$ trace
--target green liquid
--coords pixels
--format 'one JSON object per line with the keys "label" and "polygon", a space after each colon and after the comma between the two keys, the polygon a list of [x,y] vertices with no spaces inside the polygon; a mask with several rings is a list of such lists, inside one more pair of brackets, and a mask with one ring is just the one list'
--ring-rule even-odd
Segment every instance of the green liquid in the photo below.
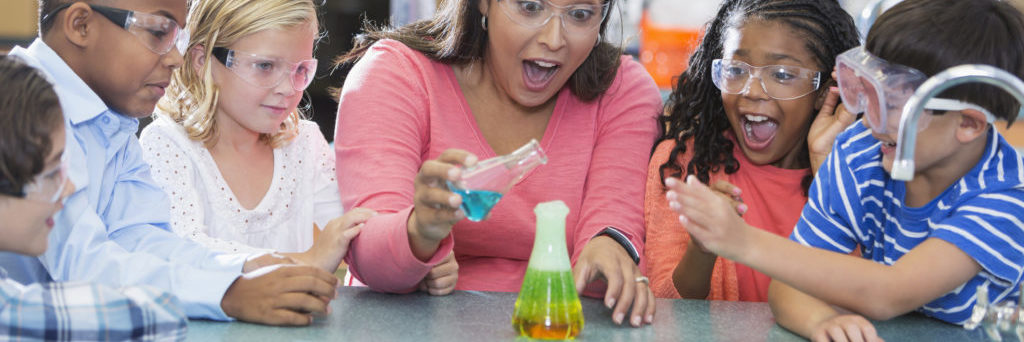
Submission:
{"label": "green liquid", "polygon": [[519,335],[537,339],[571,339],[576,337],[582,330],[584,323],[581,306],[576,290],[571,271],[555,271],[535,270],[528,267],[519,296],[515,304],[515,310],[512,323]]}

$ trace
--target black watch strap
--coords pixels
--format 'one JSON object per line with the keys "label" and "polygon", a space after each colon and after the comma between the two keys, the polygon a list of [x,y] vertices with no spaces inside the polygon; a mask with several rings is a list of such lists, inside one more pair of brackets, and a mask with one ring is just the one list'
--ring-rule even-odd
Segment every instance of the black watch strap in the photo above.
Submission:
{"label": "black watch strap", "polygon": [[620,244],[631,257],[635,264],[639,264],[640,258],[637,249],[629,239],[619,229],[612,226],[607,226],[595,236],[608,236]]}

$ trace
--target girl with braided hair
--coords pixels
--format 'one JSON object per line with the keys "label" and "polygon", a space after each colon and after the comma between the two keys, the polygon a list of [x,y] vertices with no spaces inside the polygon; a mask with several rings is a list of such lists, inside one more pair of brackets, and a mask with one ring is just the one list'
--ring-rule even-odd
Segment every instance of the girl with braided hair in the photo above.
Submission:
{"label": "girl with braided hair", "polygon": [[658,297],[753,301],[766,301],[770,278],[744,265],[720,258],[706,250],[686,232],[666,199],[665,178],[693,175],[733,201],[734,207],[749,224],[782,236],[789,236],[807,199],[806,192],[814,173],[826,156],[837,134],[854,121],[854,116],[837,106],[838,94],[830,77],[837,55],[859,44],[853,19],[833,0],[726,0],[707,29],[705,37],[691,57],[687,71],[681,75],[660,119],[664,131],[651,157],[645,196],[646,254],[652,290]]}

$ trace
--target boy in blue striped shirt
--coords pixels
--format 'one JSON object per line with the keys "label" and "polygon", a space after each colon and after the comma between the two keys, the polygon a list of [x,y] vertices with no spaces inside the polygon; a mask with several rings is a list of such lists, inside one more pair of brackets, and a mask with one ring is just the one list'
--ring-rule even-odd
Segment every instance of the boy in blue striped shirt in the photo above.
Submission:
{"label": "boy in blue striped shirt", "polygon": [[[1018,299],[1024,266],[1024,164],[1021,155],[992,127],[996,117],[1012,123],[1021,107],[1012,97],[993,87],[971,84],[954,87],[927,102],[918,129],[913,180],[906,182],[890,179],[896,145],[899,119],[906,100],[927,77],[961,64],[988,64],[1024,77],[1024,16],[1009,4],[998,0],[907,0],[884,13],[870,30],[865,45],[839,55],[836,72],[845,108],[864,117],[840,135],[810,189],[808,202],[790,238],[799,245],[745,225],[736,213],[734,204],[693,179],[668,181],[670,202],[693,237],[714,253],[748,265],[774,278],[768,297],[778,324],[813,340],[878,340],[876,332],[867,318],[885,320],[914,310],[950,323],[962,324],[969,318],[979,285],[987,288],[991,302]],[[859,251],[860,257],[846,255]]]}
{"label": "boy in blue striped shirt", "polygon": [[[74,185],[68,180],[63,156],[65,135],[60,104],[53,87],[40,72],[13,57],[0,57],[0,219],[0,250],[34,256],[42,254],[47,248],[47,238],[54,224],[52,217],[62,206],[62,201],[74,190]],[[186,317],[177,298],[167,292],[148,287],[128,287],[117,290],[106,286],[88,283],[66,283],[60,282],[23,284],[7,277],[6,271],[0,267],[0,340],[172,340],[184,339],[187,326]]]}

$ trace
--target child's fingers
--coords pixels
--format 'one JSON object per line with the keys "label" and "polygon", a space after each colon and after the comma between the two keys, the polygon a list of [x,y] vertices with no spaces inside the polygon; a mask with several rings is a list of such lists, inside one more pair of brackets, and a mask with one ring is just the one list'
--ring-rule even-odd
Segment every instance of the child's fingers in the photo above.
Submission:
{"label": "child's fingers", "polygon": [[346,230],[342,233],[342,237],[344,241],[342,242],[345,246],[360,233],[362,228],[365,226],[365,223],[360,223]]}
{"label": "child's fingers", "polygon": [[741,201],[742,190],[738,187],[728,182],[723,180],[719,180],[714,183],[711,187],[712,190],[719,192],[730,197]]}
{"label": "child's fingers", "polygon": [[856,115],[852,113],[847,110],[844,104],[838,104],[836,111],[836,116],[837,122],[841,123],[841,128],[844,128],[852,124],[856,121]]}
{"label": "child's fingers", "polygon": [[841,326],[837,325],[833,325],[828,328],[828,341],[841,342],[848,342],[850,341],[847,337],[845,330]]}
{"label": "child's fingers", "polygon": [[836,109],[839,102],[840,97],[838,87],[829,87],[822,107],[819,112],[819,116],[823,115],[832,116],[836,113]]}

